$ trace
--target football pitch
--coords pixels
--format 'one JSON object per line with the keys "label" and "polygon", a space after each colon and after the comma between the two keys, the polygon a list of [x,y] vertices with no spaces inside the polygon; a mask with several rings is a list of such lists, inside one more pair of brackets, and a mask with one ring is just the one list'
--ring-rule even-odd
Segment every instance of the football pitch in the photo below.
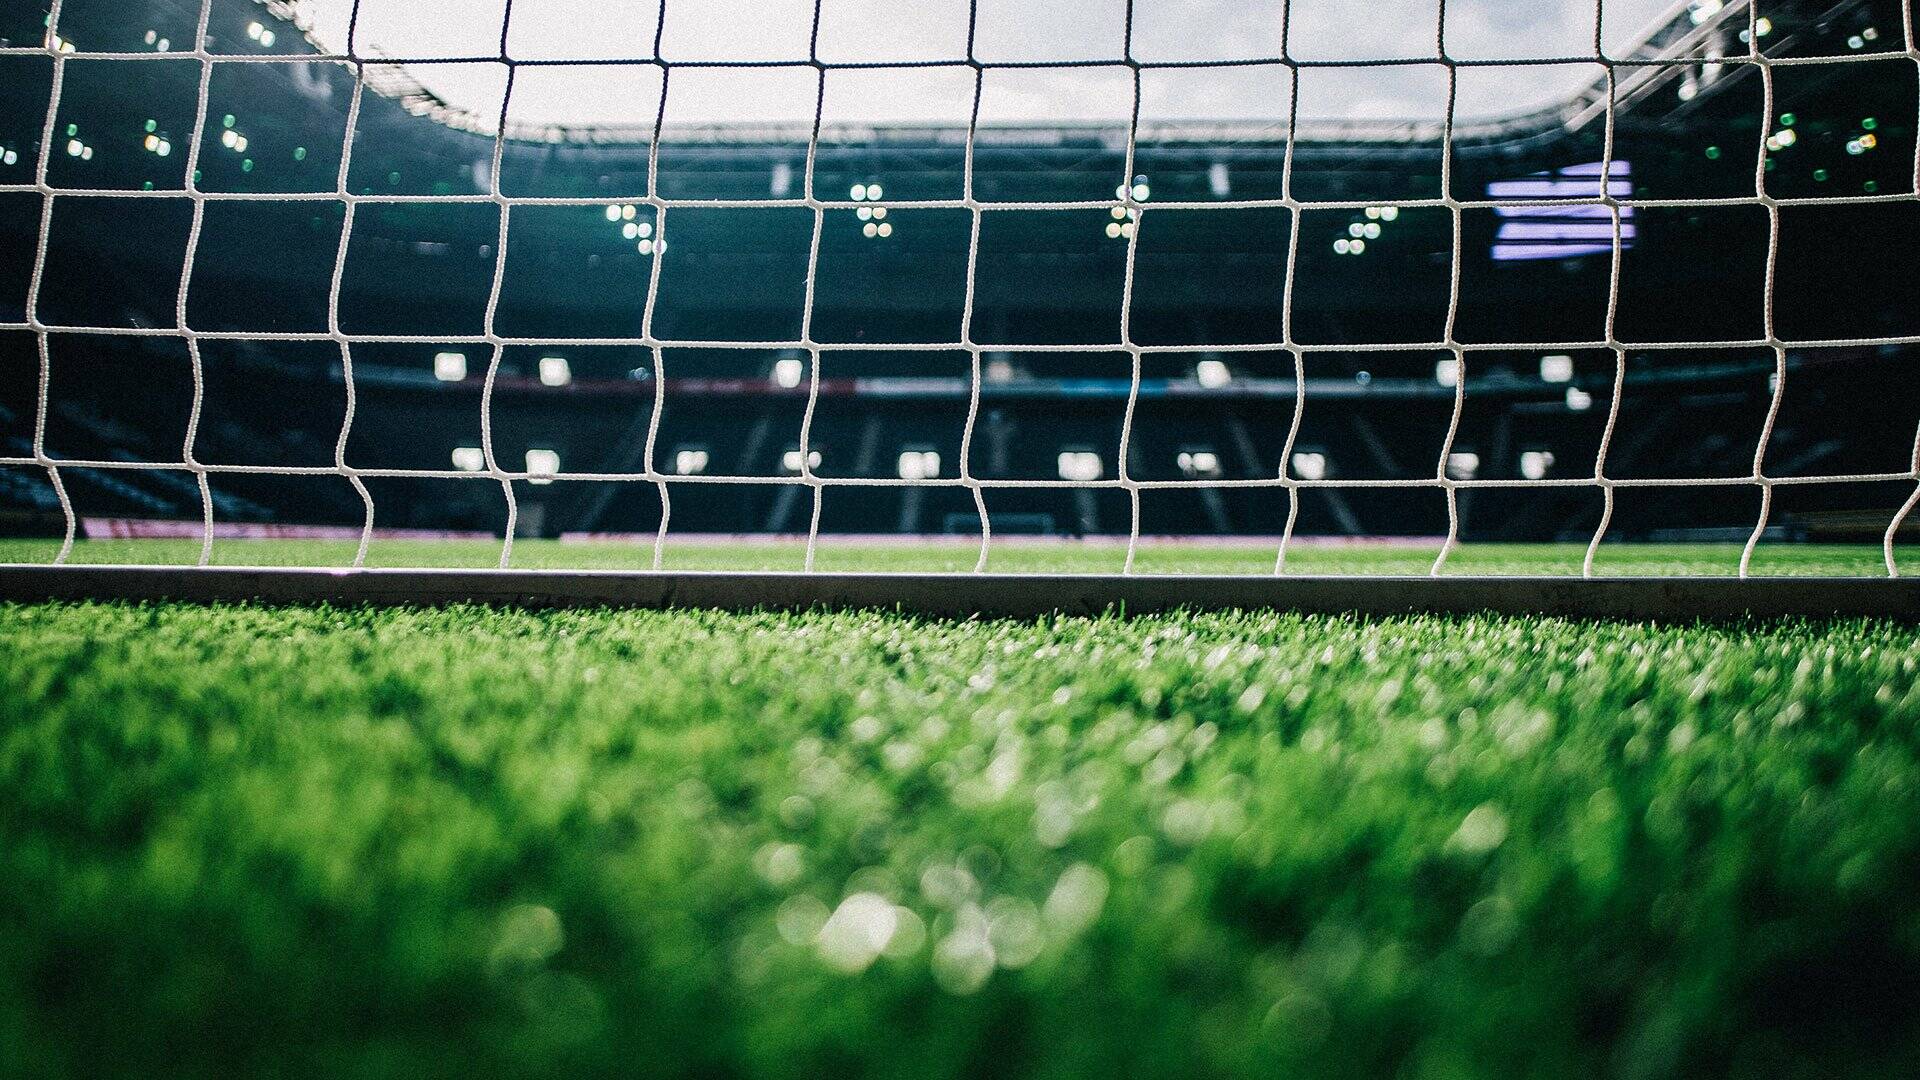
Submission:
{"label": "football pitch", "polygon": [[[1901,1075],[1920,1052],[1920,823],[1920,626],[1874,620],[1673,625],[1490,617],[1361,619],[1252,612],[1088,619],[939,621],[884,613],[296,608],[86,604],[0,607],[0,1070],[4,1075],[588,1076],[1142,1076]],[[1731,573],[1739,546],[1604,549],[1601,573]],[[1425,573],[1433,550],[1300,547],[1288,562],[1303,573]],[[822,547],[821,568],[969,569],[972,547]],[[1877,547],[1761,547],[1755,573],[1883,573]],[[1577,572],[1581,546],[1465,547],[1449,572]],[[994,570],[1118,570],[1119,547],[1008,543]],[[748,569],[797,567],[797,546],[668,546],[669,567]],[[1271,549],[1143,548],[1147,571],[1270,571]],[[521,542],[515,565],[646,566],[652,548]],[[222,564],[348,562],[352,544],[220,542]],[[498,545],[380,542],[374,565],[489,565]],[[192,562],[197,542],[81,542],[75,560]],[[46,561],[55,544],[0,543],[0,561]]]}

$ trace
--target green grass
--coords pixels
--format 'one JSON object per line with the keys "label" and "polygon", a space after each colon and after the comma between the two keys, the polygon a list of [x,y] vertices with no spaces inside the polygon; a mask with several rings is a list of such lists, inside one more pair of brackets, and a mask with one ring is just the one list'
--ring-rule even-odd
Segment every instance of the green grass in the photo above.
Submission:
{"label": "green grass", "polygon": [[[877,544],[824,540],[818,549],[816,569],[945,572],[972,571],[978,555],[978,541],[945,538],[920,544]],[[1596,558],[1595,572],[1606,575],[1731,575],[1737,572],[1742,545],[1609,543]],[[1302,574],[1428,574],[1439,545],[1417,543],[1350,547],[1302,543],[1289,549],[1287,571]],[[1125,541],[1045,542],[1008,538],[994,543],[989,570],[1007,572],[1119,573],[1124,566]],[[1885,576],[1883,553],[1877,545],[1774,543],[1757,548],[1750,572],[1760,576]],[[1138,549],[1137,573],[1270,574],[1277,552],[1272,544],[1206,545],[1146,542]],[[1583,544],[1478,544],[1461,545],[1448,559],[1446,574],[1579,574],[1587,547]],[[669,541],[664,550],[664,567],[683,570],[800,570],[804,563],[804,540],[782,540],[754,543]],[[519,568],[649,569],[653,563],[651,543],[569,543],[521,539],[513,546],[512,565]],[[211,562],[221,565],[351,565],[357,543],[293,540],[225,540],[214,543]],[[368,565],[392,567],[491,567],[499,564],[499,541],[382,540],[369,546]],[[194,565],[201,551],[198,540],[95,540],[76,543],[71,559],[76,562]],[[60,546],[53,540],[0,540],[0,562],[52,562]],[[1903,573],[1920,573],[1920,545],[1902,545],[1895,552]]]}
{"label": "green grass", "polygon": [[0,607],[0,1076],[1328,1077],[1907,1075],[1920,1050],[1920,629],[1872,622],[1681,627],[1498,618],[1364,620],[1248,614],[946,623],[888,615],[361,610],[49,605]]}

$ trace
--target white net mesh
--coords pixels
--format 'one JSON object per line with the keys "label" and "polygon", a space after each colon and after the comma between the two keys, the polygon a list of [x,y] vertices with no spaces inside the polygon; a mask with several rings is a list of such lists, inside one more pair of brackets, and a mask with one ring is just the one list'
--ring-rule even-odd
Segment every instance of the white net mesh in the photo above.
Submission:
{"label": "white net mesh", "polygon": [[[1283,491],[1289,510],[1272,568],[1285,573],[1303,491],[1406,487],[1439,491],[1446,501],[1448,532],[1431,572],[1440,574],[1460,540],[1460,495],[1472,489],[1592,488],[1604,503],[1583,564],[1588,576],[1613,516],[1616,491],[1633,487],[1748,486],[1758,490],[1760,508],[1739,560],[1742,577],[1773,515],[1776,487],[1914,481],[1882,538],[1887,572],[1895,575],[1894,537],[1920,501],[1920,433],[1907,468],[1878,472],[1770,474],[1769,450],[1795,355],[1806,350],[1920,345],[1920,335],[1888,335],[1790,340],[1775,332],[1775,295],[1783,208],[1913,203],[1920,188],[1920,152],[1902,189],[1829,195],[1775,194],[1767,173],[1774,142],[1758,149],[1751,193],[1699,198],[1642,198],[1616,176],[1615,114],[1653,76],[1700,69],[1757,74],[1762,118],[1775,116],[1775,72],[1792,67],[1920,66],[1910,2],[1900,4],[1899,40],[1885,48],[1819,55],[1771,55],[1763,48],[1765,13],[1740,2],[1679,4],[1666,20],[1670,30],[1619,56],[1602,48],[1605,0],[1596,0],[1590,51],[1554,57],[1463,58],[1450,53],[1444,3],[1427,56],[1333,61],[1292,56],[1287,37],[1299,1],[1282,9],[1276,53],[1200,62],[1135,58],[1133,2],[1126,3],[1118,56],[1000,63],[979,57],[980,10],[969,6],[965,55],[907,63],[822,59],[820,3],[812,5],[808,56],[770,60],[676,60],[667,36],[669,0],[660,6],[645,55],[553,60],[513,55],[514,3],[506,2],[496,54],[415,58],[374,55],[355,46],[362,4],[354,4],[344,52],[239,54],[208,48],[214,0],[200,0],[194,40],[163,52],[80,52],[61,36],[63,0],[53,0],[42,45],[0,48],[0,55],[51,58],[51,92],[31,183],[0,183],[0,192],[36,193],[42,206],[24,320],[0,329],[31,332],[38,346],[40,379],[31,455],[0,456],[0,464],[44,470],[66,519],[61,561],[72,551],[78,523],[62,470],[183,470],[195,479],[201,512],[201,563],[211,558],[217,508],[209,479],[227,473],[338,477],[352,486],[365,509],[354,566],[364,563],[374,532],[375,499],[365,480],[395,476],[498,483],[508,509],[499,562],[509,565],[520,508],[514,484],[531,479],[652,485],[662,506],[652,563],[662,565],[676,486],[700,484],[792,484],[811,495],[805,567],[813,569],[826,488],[886,487],[960,488],[970,495],[980,522],[978,569],[985,569],[995,539],[988,495],[996,489],[1115,489],[1131,506],[1125,567],[1131,573],[1141,537],[1140,495],[1157,489],[1259,488]],[[799,207],[812,216],[799,335],[784,341],[667,338],[654,331],[665,259],[652,257],[637,336],[551,338],[502,334],[497,327],[515,211],[535,207],[605,207],[609,198],[508,195],[501,189],[504,158],[511,140],[544,136],[511,116],[516,82],[541,69],[617,64],[658,70],[661,90],[648,144],[646,186],[614,201],[640,207],[641,253],[663,253],[683,209]],[[973,83],[959,198],[885,199],[895,217],[921,210],[962,211],[971,219],[959,337],[948,341],[824,342],[813,333],[822,232],[829,215],[859,215],[873,236],[893,227],[864,191],[823,191],[817,179],[831,72],[891,68],[945,69],[964,73]],[[1440,211],[1451,219],[1449,282],[1443,331],[1432,340],[1361,344],[1300,341],[1294,319],[1302,218],[1313,211]],[[1140,238],[1172,212],[1283,211],[1289,226],[1278,338],[1232,344],[1172,344],[1135,341],[1133,311]],[[1293,413],[1276,476],[1147,479],[1129,472],[1144,363],[1157,354],[1191,354],[1203,348],[1211,356],[1276,352],[1291,359]],[[1146,74],[1267,66],[1284,72],[1291,112],[1278,197],[1151,200],[1135,178]],[[1132,89],[1121,168],[1112,198],[988,200],[976,191],[975,163],[987,77],[995,71],[1096,69],[1123,72]],[[1610,285],[1603,336],[1581,340],[1472,342],[1458,336],[1466,214],[1478,212],[1537,214],[1543,209],[1596,217],[1609,225]],[[622,471],[553,473],[544,461],[518,468],[495,453],[494,393],[505,349],[523,346],[629,346],[650,353],[653,396],[641,467]],[[342,330],[341,293],[357,217],[372,206],[400,204],[484,204],[498,215],[482,332],[464,335],[370,334]],[[1446,95],[1430,137],[1438,144],[1439,194],[1424,198],[1307,199],[1294,196],[1302,72],[1403,67],[1441,71]],[[1110,212],[1109,235],[1125,243],[1116,337],[1103,345],[982,342],[975,331],[983,221],[998,213]],[[1745,349],[1772,355],[1771,398],[1749,474],[1732,477],[1620,477],[1608,473],[1631,355]],[[1631,247],[1636,213],[1756,207],[1768,221],[1761,335],[1630,342],[1618,334],[1622,252]],[[666,197],[659,184],[661,143],[676,73],[748,68],[803,72],[813,87],[813,116],[793,194],[751,199]],[[209,204],[232,201],[331,204],[344,208],[323,332],[197,331],[189,322],[189,294]],[[1112,475],[1098,465],[1051,480],[976,476],[973,448],[981,421],[983,358],[998,353],[1084,353],[1095,346],[1130,357],[1131,377]],[[210,190],[196,181],[209,128],[209,90],[224,65],[317,63],[340,64],[353,78],[334,188],[296,194]],[[815,440],[824,354],[880,351],[966,354],[971,388],[955,475],[942,475],[938,456],[902,463],[899,477],[820,475]],[[1312,355],[1386,351],[1449,356],[1452,414],[1429,476],[1373,479],[1327,476],[1297,454]],[[46,447],[48,392],[55,335],[167,337],[185,342],[195,396],[179,461],[147,462],[57,457]],[[1606,421],[1590,476],[1474,477],[1456,443],[1477,357],[1520,350],[1546,353],[1603,352],[1614,366]],[[211,464],[196,457],[205,391],[202,344],[236,340],[265,343],[322,342],[337,348],[345,382],[345,414],[330,467]],[[40,314],[56,207],[68,200],[185,198],[193,210],[172,326],[52,325]],[[199,64],[198,98],[182,190],[95,189],[51,183],[48,169],[66,142],[57,129],[64,81],[75,60],[139,62],[191,59]],[[668,350],[789,350],[806,360],[797,377],[807,394],[791,475],[719,475],[658,467]],[[1602,76],[1566,121],[1604,126],[1599,166],[1544,193],[1459,197],[1453,177],[1462,74],[1478,68],[1544,68],[1593,64]],[[482,125],[493,135],[493,161],[480,194],[374,194],[349,185],[363,105],[370,93],[404,94],[405,66],[426,63],[499,65],[506,77],[498,115]],[[350,466],[346,449],[356,421],[355,350],[386,343],[479,348],[488,357],[479,411],[481,443],[477,468],[389,469]],[[269,3],[273,13],[292,19],[298,8]],[[1720,55],[1730,32],[1744,44]],[[1762,140],[1779,138],[1764,122]]]}

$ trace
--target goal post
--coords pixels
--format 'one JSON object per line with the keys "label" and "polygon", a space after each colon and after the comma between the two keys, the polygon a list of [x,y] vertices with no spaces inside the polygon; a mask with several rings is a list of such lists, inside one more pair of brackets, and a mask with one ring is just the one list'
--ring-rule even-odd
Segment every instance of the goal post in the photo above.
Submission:
{"label": "goal post", "polygon": [[[1909,3],[1681,1],[1624,35],[1615,3],[1565,4],[1572,43],[1516,40],[1437,11],[1411,51],[1324,53],[1328,4],[1277,0],[1237,54],[1155,30],[1173,4],[1088,5],[1098,47],[1022,45],[967,4],[946,51],[899,59],[816,0],[787,54],[729,52],[695,0],[664,0],[649,26],[555,48],[553,17],[491,3],[485,46],[393,50],[368,36],[405,7],[390,0],[142,0],[116,11],[50,0],[43,17],[0,28],[1,102],[36,129],[0,132],[0,230],[18,256],[19,301],[0,300],[0,513],[49,535],[43,558],[0,568],[0,596],[365,601],[894,606],[956,614],[1248,605],[1355,611],[1496,610],[1627,616],[1913,614],[1920,606],[1900,559],[1920,514],[1920,316],[1911,291],[1920,226],[1920,54]],[[953,573],[828,572],[819,552],[875,534],[964,536],[970,558]],[[678,535],[797,536],[799,566],[785,574],[684,571],[668,557]],[[1334,535],[1430,540],[1423,571],[1327,581],[1304,552]],[[1117,564],[1101,574],[1001,573],[995,559],[1030,532],[1105,537]],[[369,570],[374,544],[398,535],[495,538],[496,570]],[[217,568],[215,545],[240,536],[345,538],[346,567]],[[1703,579],[1687,556],[1647,581],[1607,573],[1610,541],[1730,543],[1729,582]],[[1205,534],[1261,550],[1258,573],[1143,574],[1157,536]],[[641,556],[621,574],[527,569],[517,539],[626,536]],[[1829,539],[1874,547],[1873,570],[1787,582],[1756,570],[1769,545]],[[1458,552],[1479,540],[1574,544],[1577,568],[1547,576],[1461,574]],[[187,567],[97,566],[87,547],[120,524],[199,542]],[[555,119],[596,94],[641,101],[617,122]],[[1379,120],[1352,106],[1361,88],[1410,115]],[[757,92],[770,112],[712,119],[713,109]],[[1174,116],[1202,102],[1232,116]]]}

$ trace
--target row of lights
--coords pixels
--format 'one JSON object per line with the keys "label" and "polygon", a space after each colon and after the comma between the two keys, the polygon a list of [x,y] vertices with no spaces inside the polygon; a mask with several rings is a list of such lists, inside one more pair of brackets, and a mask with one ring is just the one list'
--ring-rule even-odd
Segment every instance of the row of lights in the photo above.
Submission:
{"label": "row of lights", "polygon": [[[433,372],[436,379],[446,382],[461,382],[469,376],[466,354],[455,351],[444,351],[436,354],[433,361]],[[542,356],[538,362],[538,379],[544,386],[559,387],[568,385],[573,379],[569,361],[563,356]]]}
{"label": "row of lights", "polygon": [[[542,448],[533,448],[526,451],[524,460],[528,483],[536,485],[551,484],[560,471],[560,459],[556,450]],[[479,447],[469,446],[454,447],[451,456],[453,467],[465,472],[481,472],[486,470],[485,452]]]}
{"label": "row of lights", "polygon": [[[1056,458],[1057,473],[1062,480],[1083,483],[1098,482],[1105,471],[1100,454],[1089,450],[1061,450]],[[898,477],[909,482],[938,479],[942,458],[937,450],[912,448],[901,451],[895,464]],[[560,471],[559,452],[546,448],[530,448],[524,458],[528,483],[539,485],[551,484]],[[1330,473],[1330,459],[1323,450],[1303,449],[1291,455],[1291,477],[1310,482],[1323,481]],[[1175,461],[1187,477],[1216,478],[1223,472],[1218,454],[1210,449],[1182,450]],[[1518,455],[1519,473],[1528,481],[1548,478],[1557,458],[1551,450],[1527,450]],[[677,449],[672,462],[675,475],[704,475],[712,461],[710,451],[700,446]],[[1452,480],[1474,480],[1483,462],[1477,451],[1460,450],[1448,453],[1445,473]],[[450,461],[460,471],[478,473],[486,470],[485,453],[479,446],[455,446]],[[801,449],[792,446],[783,452],[781,466],[783,473],[794,476],[801,472]],[[819,469],[823,457],[817,448],[807,451],[808,471]]]}

